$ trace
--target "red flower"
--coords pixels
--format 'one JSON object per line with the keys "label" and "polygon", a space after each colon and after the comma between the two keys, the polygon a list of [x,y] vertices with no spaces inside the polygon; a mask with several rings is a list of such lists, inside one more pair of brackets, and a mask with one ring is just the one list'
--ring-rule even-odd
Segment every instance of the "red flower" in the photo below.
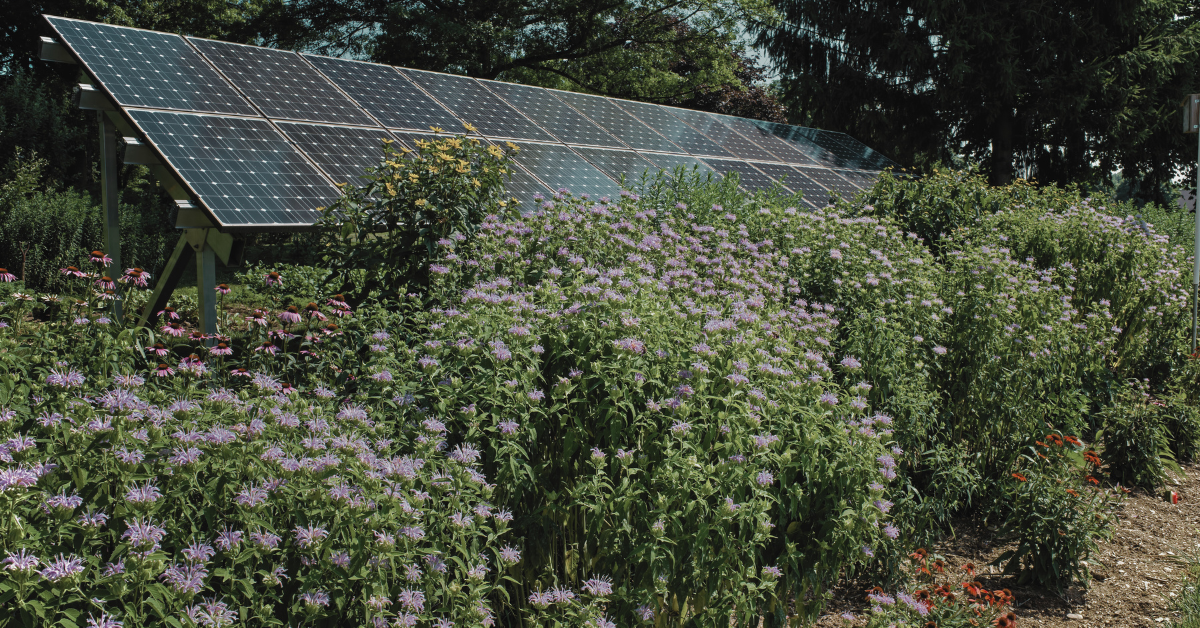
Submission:
{"label": "red flower", "polygon": [[1013,473],[1011,474],[1013,478],[1017,479],[1019,481],[1023,482],[1027,481],[1027,477],[1019,473]]}

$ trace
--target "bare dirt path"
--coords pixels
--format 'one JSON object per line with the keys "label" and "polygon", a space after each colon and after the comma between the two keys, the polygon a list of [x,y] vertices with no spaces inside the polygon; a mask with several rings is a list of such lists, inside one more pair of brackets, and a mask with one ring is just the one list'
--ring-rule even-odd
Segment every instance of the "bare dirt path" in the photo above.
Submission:
{"label": "bare dirt path", "polygon": [[[967,525],[959,527],[955,538],[947,539],[931,548],[955,568],[949,582],[961,581],[959,566],[972,562],[977,568],[976,579],[989,589],[1010,589],[1016,597],[1015,610],[1021,627],[1072,628],[1097,627],[1111,628],[1163,626],[1180,615],[1172,610],[1184,584],[1183,579],[1187,558],[1200,556],[1200,465],[1184,466],[1185,475],[1172,487],[1182,498],[1178,504],[1172,504],[1160,495],[1134,490],[1119,508],[1119,524],[1110,541],[1101,544],[1099,553],[1089,561],[1094,577],[1089,588],[1074,586],[1061,595],[1041,587],[1018,586],[1015,577],[1000,575],[998,569],[985,566],[1010,547],[992,544],[987,530]],[[844,626],[844,621],[838,615],[847,610],[860,616],[867,606],[858,583],[840,587],[818,626],[827,627]]]}

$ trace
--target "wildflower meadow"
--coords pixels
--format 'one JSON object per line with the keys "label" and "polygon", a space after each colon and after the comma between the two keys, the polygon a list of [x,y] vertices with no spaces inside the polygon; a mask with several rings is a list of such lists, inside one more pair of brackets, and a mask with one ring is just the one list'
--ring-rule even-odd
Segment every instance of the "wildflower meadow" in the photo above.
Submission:
{"label": "wildflower meadow", "polygon": [[485,147],[467,137],[442,136],[408,155],[387,146],[382,162],[327,213],[321,237],[325,268],[279,263],[244,271],[237,286],[221,285],[220,334],[200,335],[184,294],[148,328],[111,316],[111,299],[143,303],[154,278],[144,269],[114,269],[99,250],[62,269],[68,290],[35,295],[0,268],[0,626],[696,626],[793,626],[820,616],[829,589],[846,577],[872,582],[861,613],[843,617],[848,625],[1016,626],[1012,594],[975,583],[973,566],[951,565],[924,549],[962,517],[984,521],[1015,548],[998,565],[1021,580],[1058,588],[1090,577],[1085,561],[1113,528],[1113,508],[1133,485],[1153,490],[1200,446],[1196,361],[1188,355],[1190,243],[1110,200],[1052,187],[989,187],[970,172],[943,172],[916,180],[885,174],[873,189],[815,212],[802,210],[781,189],[748,196],[726,181],[680,170],[626,183],[627,190],[610,199],[571,189],[516,202],[497,191],[513,148]]}

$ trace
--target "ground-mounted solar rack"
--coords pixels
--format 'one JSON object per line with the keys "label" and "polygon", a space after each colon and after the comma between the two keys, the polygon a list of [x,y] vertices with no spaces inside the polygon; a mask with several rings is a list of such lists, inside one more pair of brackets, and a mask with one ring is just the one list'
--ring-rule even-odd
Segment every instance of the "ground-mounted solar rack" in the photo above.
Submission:
{"label": "ground-mounted solar rack", "polygon": [[120,163],[147,164],[179,206],[177,226],[183,233],[141,318],[144,324],[163,308],[186,267],[186,253],[195,253],[201,331],[216,333],[215,265],[237,263],[243,233],[308,230],[340,193],[334,183],[346,182],[380,160],[383,138],[409,145],[438,127],[453,133],[472,123],[483,142],[513,142],[521,147],[507,191],[523,200],[564,187],[598,196],[618,194],[623,179],[682,166],[718,176],[736,171],[741,188],[753,192],[775,185],[803,194],[799,204],[821,207],[831,194],[848,195],[862,189],[894,162],[845,134],[651,104],[176,35],[44,15],[58,39],[41,38],[39,54],[44,61],[78,64],[82,71],[77,94],[79,107],[97,111],[100,133],[105,250],[120,268],[117,173]]}

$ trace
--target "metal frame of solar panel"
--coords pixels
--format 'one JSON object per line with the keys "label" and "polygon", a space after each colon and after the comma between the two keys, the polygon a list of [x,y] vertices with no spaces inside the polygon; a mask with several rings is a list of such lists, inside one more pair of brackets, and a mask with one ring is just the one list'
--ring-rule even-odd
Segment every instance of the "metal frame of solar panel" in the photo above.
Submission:
{"label": "metal frame of solar panel", "polygon": [[[96,110],[100,128],[104,240],[110,256],[119,259],[117,148],[124,141],[123,162],[147,164],[179,205],[180,240],[150,304],[159,310],[183,267],[182,255],[195,252],[201,288],[211,283],[216,258],[234,264],[240,242],[230,234],[309,229],[319,215],[317,208],[338,198],[334,182],[346,182],[378,159],[382,138],[402,140],[435,126],[455,133],[464,122],[475,126],[484,142],[514,141],[528,150],[517,156],[508,192],[527,197],[568,186],[578,193],[615,195],[622,175],[632,182],[647,165],[674,173],[679,165],[703,176],[720,176],[721,171],[739,171],[743,189],[760,190],[782,179],[784,190],[804,190],[808,204],[819,206],[817,190],[853,193],[895,162],[844,134],[659,105],[202,39],[46,15],[59,40],[41,38],[41,59],[80,65],[83,79],[78,91],[80,108]],[[215,310],[202,293],[201,328],[215,330]]]}

